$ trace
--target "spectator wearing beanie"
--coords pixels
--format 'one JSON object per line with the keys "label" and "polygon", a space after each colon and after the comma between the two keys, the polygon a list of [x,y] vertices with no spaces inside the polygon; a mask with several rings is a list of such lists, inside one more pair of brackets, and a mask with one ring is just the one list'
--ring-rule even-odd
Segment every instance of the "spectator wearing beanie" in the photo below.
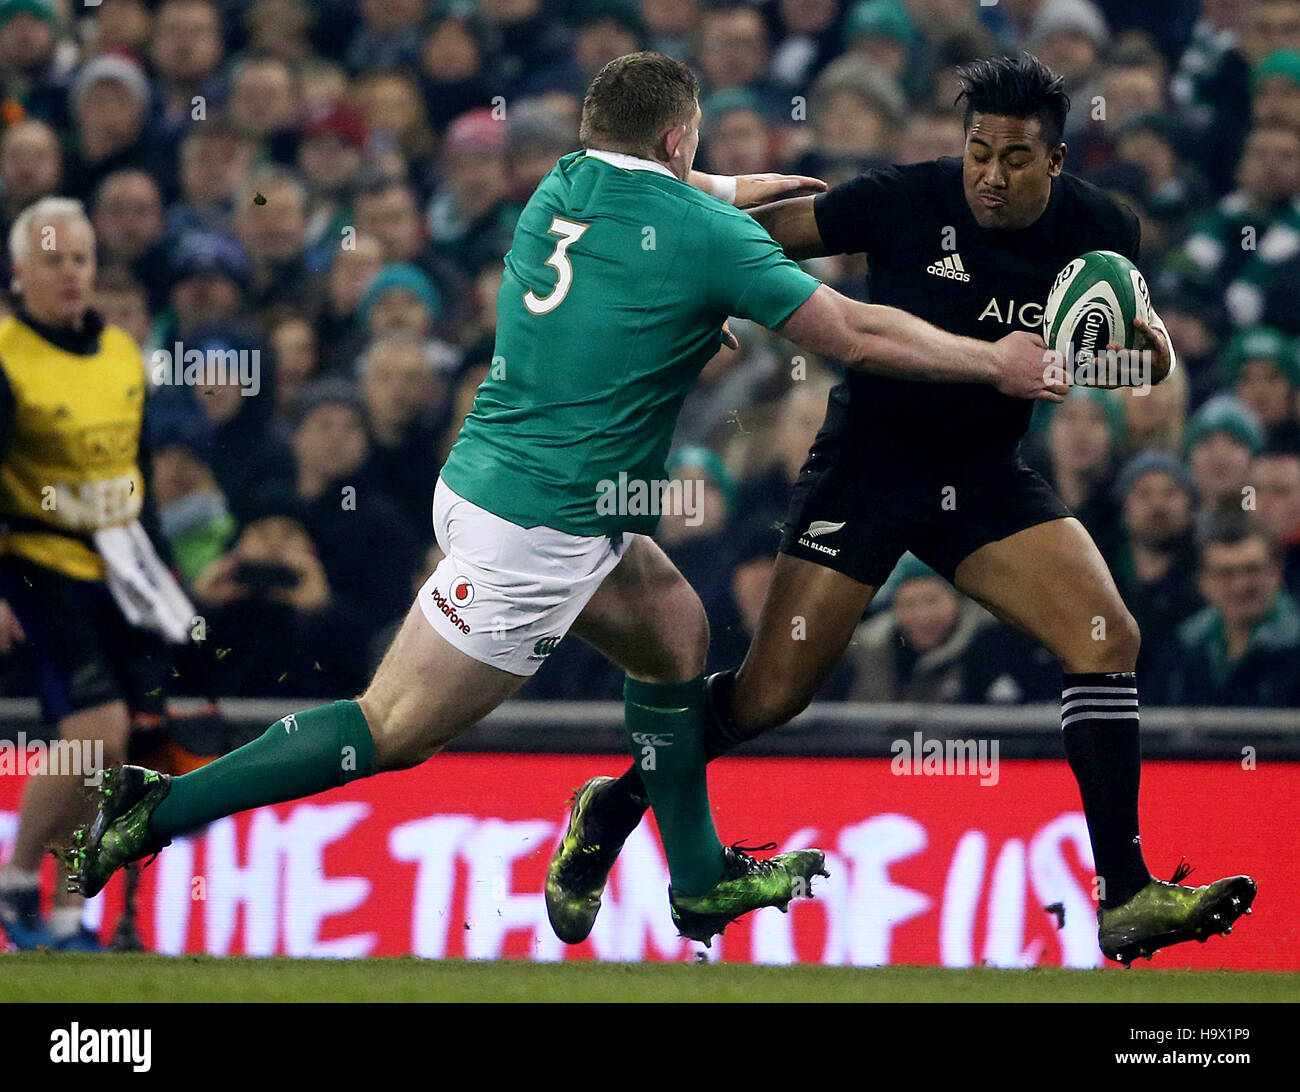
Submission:
{"label": "spectator wearing beanie", "polygon": [[[1110,34],[1104,16],[1090,0],[1047,0],[1039,7],[1032,23],[1028,46],[1042,62],[1065,79],[1065,89],[1075,104],[1090,104],[1100,92],[1099,74],[1103,52],[1109,43]],[[1091,118],[1091,110],[1076,107],[1067,117],[1063,139],[1071,144],[1082,138]]]}
{"label": "spectator wearing beanie", "polygon": [[920,38],[907,7],[899,0],[862,0],[851,8],[845,23],[844,44],[846,54],[864,58],[876,72],[892,81],[899,89],[911,93],[918,89],[914,74],[909,72],[912,53]]}
{"label": "spectator wearing beanie", "polygon": [[160,527],[187,585],[192,585],[203,569],[223,553],[238,528],[210,465],[214,428],[200,408],[191,402],[174,399],[149,413],[149,431],[152,465],[151,489],[158,511]]}
{"label": "spectator wearing beanie", "polygon": [[904,556],[891,576],[892,596],[888,608],[858,627],[846,656],[853,668],[854,680],[849,699],[880,702],[953,702],[961,695],[966,656],[976,632],[991,621],[987,613],[910,553]]}
{"label": "spectator wearing beanie", "polygon": [[67,55],[60,45],[62,30],[59,6],[54,0],[3,0],[0,4],[0,31],[11,44],[0,59],[0,93],[3,97],[5,120],[9,122],[26,116],[40,119],[60,128],[67,124],[66,99]]}
{"label": "spectator wearing beanie", "polygon": [[230,237],[215,233],[195,231],[186,233],[172,246],[170,266],[170,312],[159,321],[158,340],[164,347],[174,338],[187,338],[193,330],[216,324],[228,324],[244,318],[245,296],[251,276],[251,269],[242,246]]}
{"label": "spectator wearing beanie", "polygon": [[1255,124],[1270,125],[1276,124],[1300,130],[1300,49],[1276,50],[1259,62],[1251,72],[1252,97],[1252,117]]}
{"label": "spectator wearing beanie", "polygon": [[418,268],[407,263],[394,263],[384,267],[370,282],[360,299],[358,313],[364,327],[372,339],[402,333],[419,338],[428,338],[442,312],[441,297],[430,279]]}
{"label": "spectator wearing beanie", "polygon": [[1186,432],[1187,459],[1200,500],[1200,520],[1205,521],[1210,513],[1222,508],[1239,510],[1251,460],[1263,444],[1263,432],[1254,414],[1231,395],[1219,395],[1210,399],[1192,416]]}
{"label": "spectator wearing beanie", "polygon": [[1137,670],[1143,673],[1153,667],[1159,652],[1172,640],[1175,629],[1203,605],[1196,582],[1197,557],[1192,533],[1196,491],[1188,467],[1168,454],[1150,452],[1131,458],[1121,470],[1115,487],[1122,511],[1122,536],[1114,557],[1110,561],[1111,570],[1122,596],[1139,627],[1142,637]]}
{"label": "spectator wearing beanie", "polygon": [[717,453],[703,446],[685,445],[674,450],[666,462],[666,470],[672,483],[664,496],[667,501],[656,535],[657,541],[700,597],[708,616],[719,615],[730,595],[733,545],[730,525],[737,513],[738,490],[736,481]]}
{"label": "spectator wearing beanie", "polygon": [[850,178],[871,167],[886,165],[896,159],[906,116],[906,102],[897,85],[879,73],[862,57],[845,56],[828,66],[813,85],[809,98],[809,113],[816,139],[814,147],[799,157],[795,171],[823,178],[832,183]]}
{"label": "spectator wearing beanie", "polygon": [[508,178],[507,202],[509,206],[508,217],[515,221],[537,187],[561,157],[577,147],[577,138],[566,121],[542,103],[524,103],[510,113],[507,123],[505,146],[505,159]]}
{"label": "spectator wearing beanie", "polygon": [[1232,340],[1223,354],[1221,368],[1223,384],[1230,388],[1242,405],[1253,412],[1267,435],[1294,416],[1295,393],[1300,387],[1300,357],[1295,346],[1277,330],[1262,326],[1241,331]]}
{"label": "spectator wearing beanie", "polygon": [[440,253],[455,263],[467,275],[489,260],[499,260],[510,248],[515,221],[508,215],[505,146],[507,125],[489,110],[481,108],[455,119],[448,128],[441,155],[442,183],[430,202],[428,221],[431,235]]}
{"label": "spectator wearing beanie", "polygon": [[1118,455],[1122,449],[1124,424],[1122,406],[1112,391],[1090,387],[1073,387],[1063,404],[1044,403],[1042,409],[1047,424],[1042,436],[1046,459],[1043,471],[1056,492],[1085,527],[1104,556],[1112,556],[1119,533],[1119,514],[1112,488]]}
{"label": "spectator wearing beanie", "polygon": [[421,552],[423,538],[432,537],[431,526],[417,536],[385,489],[364,472],[370,448],[365,402],[352,382],[326,378],[308,388],[301,400],[301,416],[291,439],[297,471],[296,490],[305,522],[336,597],[366,612],[376,627],[404,614],[411,604],[409,580]]}
{"label": "spectator wearing beanie", "polygon": [[772,128],[761,110],[757,97],[746,89],[733,89],[717,93],[706,100],[702,112],[704,158],[711,173],[730,175],[762,173],[773,170],[775,155]]}
{"label": "spectator wearing beanie", "polygon": [[[294,473],[292,453],[270,427],[274,406],[274,374],[269,355],[254,334],[239,325],[227,323],[196,328],[186,333],[183,343],[184,351],[196,350],[213,359],[214,354],[247,353],[259,363],[254,375],[258,388],[254,394],[251,386],[241,386],[233,373],[227,383],[183,388],[166,387],[155,396],[163,403],[177,398],[197,405],[212,427],[210,466],[231,511],[242,523],[265,493],[280,494],[292,488]],[[171,350],[174,343],[165,341],[162,347]]]}
{"label": "spectator wearing beanie", "polygon": [[167,193],[174,189],[171,165],[160,159],[156,146],[143,139],[151,105],[151,88],[140,65],[124,56],[103,55],[87,62],[78,72],[70,88],[70,103],[76,127],[75,150],[66,176],[70,195],[89,201],[103,179],[115,171],[133,167],[149,172]]}
{"label": "spectator wearing beanie", "polygon": [[307,191],[307,219],[305,239],[308,268],[313,272],[328,270],[336,250],[340,249],[345,239],[344,229],[353,225],[349,203],[352,190],[363,167],[367,138],[363,117],[358,107],[344,100],[338,100],[310,114],[301,125],[296,160]]}

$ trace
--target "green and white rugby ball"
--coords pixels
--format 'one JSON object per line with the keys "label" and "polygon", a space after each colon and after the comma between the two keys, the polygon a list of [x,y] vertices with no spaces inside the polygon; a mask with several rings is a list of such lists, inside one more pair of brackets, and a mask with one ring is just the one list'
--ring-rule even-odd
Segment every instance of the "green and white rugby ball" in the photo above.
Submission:
{"label": "green and white rugby ball", "polygon": [[1092,251],[1072,260],[1057,275],[1044,309],[1043,336],[1050,349],[1058,353],[1064,364],[1089,364],[1113,341],[1125,349],[1134,349],[1135,343],[1134,318],[1140,318],[1149,323],[1153,315],[1148,287],[1140,271],[1124,256],[1112,251]]}

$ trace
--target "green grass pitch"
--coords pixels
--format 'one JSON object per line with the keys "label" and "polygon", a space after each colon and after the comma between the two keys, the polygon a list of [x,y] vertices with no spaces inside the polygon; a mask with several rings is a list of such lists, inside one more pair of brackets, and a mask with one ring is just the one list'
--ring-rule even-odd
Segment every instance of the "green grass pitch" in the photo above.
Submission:
{"label": "green grass pitch", "polygon": [[1300,974],[1144,969],[1069,970],[1056,968],[1016,970],[911,967],[847,968],[813,966],[773,967],[725,964],[631,964],[428,961],[411,958],[344,961],[38,953],[0,955],[0,1002],[193,1001],[596,1001],[837,1001],[1102,1002],[1293,1001],[1300,997]]}

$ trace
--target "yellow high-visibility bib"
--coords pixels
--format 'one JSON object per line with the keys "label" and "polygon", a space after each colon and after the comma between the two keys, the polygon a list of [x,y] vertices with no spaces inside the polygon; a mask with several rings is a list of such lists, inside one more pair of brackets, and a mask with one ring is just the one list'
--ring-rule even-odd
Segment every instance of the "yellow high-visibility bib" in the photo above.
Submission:
{"label": "yellow high-visibility bib", "polygon": [[89,544],[65,533],[45,532],[33,527],[34,522],[85,537],[99,529],[128,523],[137,517],[143,504],[144,483],[138,460],[146,385],[143,361],[131,336],[110,325],[100,335],[97,352],[77,354],[55,346],[15,316],[0,321],[0,363],[14,396],[15,409],[0,467],[0,519],[13,521],[0,542],[0,552],[21,557],[74,578],[96,580],[104,578],[104,563]]}

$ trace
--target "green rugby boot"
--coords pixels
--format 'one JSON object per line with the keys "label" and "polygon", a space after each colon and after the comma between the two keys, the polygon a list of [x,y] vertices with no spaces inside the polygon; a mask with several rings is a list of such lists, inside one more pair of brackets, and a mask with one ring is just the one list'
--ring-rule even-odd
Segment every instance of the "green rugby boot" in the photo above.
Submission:
{"label": "green rugby boot", "polygon": [[614,778],[600,776],[591,779],[578,788],[573,795],[568,825],[548,867],[545,885],[545,900],[549,920],[557,937],[569,944],[579,944],[590,934],[601,905],[601,898],[611,870],[626,838],[626,832],[622,835],[597,829],[591,814],[593,802],[604,789],[615,782]]}
{"label": "green rugby boot", "polygon": [[98,787],[99,809],[92,822],[74,831],[71,847],[60,855],[69,871],[68,890],[88,898],[100,893],[116,870],[131,862],[160,852],[170,841],[158,841],[150,832],[148,822],[151,815],[170,790],[170,776],[137,766],[123,765],[105,771]]}
{"label": "green rugby boot", "polygon": [[[823,851],[815,849],[793,851],[767,859],[758,859],[750,856],[745,847],[731,846],[724,849],[724,877],[711,891],[695,896],[677,895],[669,888],[669,900],[673,920],[681,936],[700,942],[709,947],[714,936],[722,934],[727,926],[749,912],[763,907],[776,906],[786,913],[790,900],[796,897],[812,897],[811,882],[814,876],[827,877]],[[747,848],[757,850],[775,849],[775,842],[764,846]]]}
{"label": "green rugby boot", "polygon": [[1136,957],[1150,959],[1163,947],[1194,939],[1204,943],[1211,934],[1230,934],[1238,917],[1252,913],[1251,906],[1257,890],[1254,880],[1247,876],[1228,877],[1204,886],[1193,888],[1179,883],[1192,870],[1183,862],[1179,866],[1169,883],[1153,880],[1118,908],[1098,910],[1099,946],[1106,957],[1128,967]]}

